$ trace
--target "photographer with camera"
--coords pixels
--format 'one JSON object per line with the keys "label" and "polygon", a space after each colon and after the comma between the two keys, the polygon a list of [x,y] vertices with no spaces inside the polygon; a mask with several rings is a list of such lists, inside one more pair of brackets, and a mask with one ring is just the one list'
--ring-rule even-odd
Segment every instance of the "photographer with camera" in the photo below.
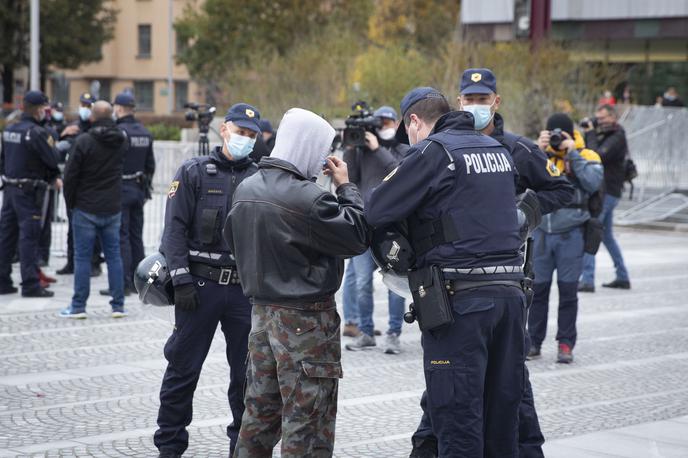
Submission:
{"label": "photographer with camera", "polygon": [[574,199],[569,205],[543,217],[543,221],[534,233],[534,297],[528,319],[528,328],[532,342],[528,357],[532,359],[539,358],[541,346],[546,336],[550,289],[553,273],[556,269],[559,293],[558,330],[556,337],[558,344],[557,363],[570,363],[574,360],[572,352],[576,339],[576,321],[578,305],[577,290],[584,251],[594,251],[590,247],[600,235],[595,225],[587,223],[591,218],[592,198],[599,189],[603,180],[603,169],[599,155],[586,147],[582,136],[574,128],[572,119],[564,113],[556,113],[548,119],[546,129],[539,134],[538,145],[548,156],[552,167],[565,176],[575,188]]}
{"label": "photographer with camera", "polygon": [[[621,197],[625,180],[627,176],[627,167],[628,147],[624,129],[617,123],[618,117],[616,111],[611,105],[603,105],[597,108],[594,120],[580,122],[585,132],[585,143],[599,154],[604,168],[604,196],[602,212],[599,217],[604,229],[602,242],[612,258],[616,273],[615,278],[612,282],[601,285],[608,288],[630,289],[630,282],[621,251],[613,235],[613,212]],[[591,254],[585,254],[583,262],[583,270],[578,289],[582,292],[595,292],[595,256]]]}
{"label": "photographer with camera", "polygon": [[[366,203],[374,188],[380,184],[385,176],[395,169],[410,147],[400,143],[395,138],[398,122],[397,113],[392,107],[382,106],[370,115],[366,103],[360,102],[353,109],[362,108],[347,120],[347,128],[344,133],[344,160],[347,164],[351,181],[357,185]],[[347,350],[357,351],[376,346],[373,316],[374,307],[373,294],[373,274],[377,268],[369,250],[361,255],[351,259],[347,268],[344,285],[344,306],[345,324],[344,335],[355,336],[357,340],[346,345]],[[399,338],[401,331],[405,304],[403,298],[389,290],[388,295],[389,319],[384,351],[389,354],[398,354],[400,350]],[[360,144],[360,139],[364,139],[364,144]],[[357,314],[359,322],[354,322]],[[361,136],[361,129],[365,130]]]}

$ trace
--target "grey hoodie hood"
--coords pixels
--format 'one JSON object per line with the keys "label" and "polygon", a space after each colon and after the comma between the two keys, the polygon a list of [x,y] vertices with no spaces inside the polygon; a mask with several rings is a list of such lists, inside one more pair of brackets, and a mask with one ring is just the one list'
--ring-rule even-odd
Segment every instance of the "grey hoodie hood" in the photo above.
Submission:
{"label": "grey hoodie hood", "polygon": [[334,128],[321,117],[310,111],[298,108],[292,108],[285,113],[279,125],[276,137],[275,146],[270,157],[280,159],[290,163],[305,177],[309,179],[316,178],[321,171],[323,161],[329,153],[335,134]]}

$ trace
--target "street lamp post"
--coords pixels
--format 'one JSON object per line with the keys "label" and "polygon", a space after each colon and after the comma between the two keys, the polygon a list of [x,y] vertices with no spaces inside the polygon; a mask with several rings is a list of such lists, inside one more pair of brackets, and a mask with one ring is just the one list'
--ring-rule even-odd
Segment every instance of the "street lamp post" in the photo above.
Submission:
{"label": "street lamp post", "polygon": [[39,51],[40,44],[39,17],[39,11],[40,5],[39,0],[31,0],[30,7],[30,90],[40,90]]}

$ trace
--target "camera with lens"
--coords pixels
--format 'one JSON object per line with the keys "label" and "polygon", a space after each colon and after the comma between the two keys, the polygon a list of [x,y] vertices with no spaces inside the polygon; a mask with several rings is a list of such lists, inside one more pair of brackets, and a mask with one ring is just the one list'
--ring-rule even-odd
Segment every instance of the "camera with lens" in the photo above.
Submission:
{"label": "camera with lens", "polygon": [[206,135],[209,131],[209,127],[214,117],[217,108],[208,104],[200,104],[191,102],[185,104],[184,107],[188,109],[185,113],[185,119],[188,121],[196,121],[198,124],[199,132]]}
{"label": "camera with lens", "polygon": [[587,129],[591,129],[589,128],[595,129],[598,127],[598,123],[596,118],[592,118],[586,117],[581,120],[579,124],[582,128]]}
{"label": "camera with lens", "polygon": [[358,101],[351,107],[353,112],[345,121],[346,127],[343,132],[342,143],[342,147],[361,147],[365,146],[365,135],[366,131],[374,133],[378,129],[382,127],[382,119],[373,116],[373,111],[365,101]]}
{"label": "camera with lens", "polygon": [[559,128],[554,128],[550,133],[550,137],[549,144],[554,150],[558,150],[560,146],[564,139],[564,137],[561,129]]}

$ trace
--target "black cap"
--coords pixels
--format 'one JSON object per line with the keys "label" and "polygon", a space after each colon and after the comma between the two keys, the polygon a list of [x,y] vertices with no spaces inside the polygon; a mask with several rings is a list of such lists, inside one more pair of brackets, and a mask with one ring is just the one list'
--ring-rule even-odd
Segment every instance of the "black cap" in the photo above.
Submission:
{"label": "black cap", "polygon": [[460,84],[460,95],[473,94],[489,94],[497,92],[496,79],[492,71],[486,68],[472,68],[464,71]]}
{"label": "black cap", "polygon": [[35,105],[45,105],[49,103],[48,98],[42,91],[35,90],[27,92],[24,96],[24,103]]}
{"label": "black cap", "polygon": [[547,130],[551,131],[558,128],[567,133],[573,138],[574,136],[574,125],[573,121],[567,114],[563,113],[555,113],[548,118],[546,126]]}
{"label": "black cap", "polygon": [[81,94],[80,98],[80,102],[82,103],[93,104],[95,101],[94,97],[88,92],[84,92],[86,93]]}
{"label": "black cap", "polygon": [[59,102],[52,102],[51,104],[51,108],[56,111],[63,111],[64,109],[63,103],[58,101]]}
{"label": "black cap", "polygon": [[411,107],[420,101],[431,98],[445,98],[441,92],[431,87],[416,87],[407,93],[402,100],[400,104],[401,118],[395,137],[401,143],[408,144],[409,142],[404,120],[406,113]]}
{"label": "black cap", "polygon": [[118,105],[130,107],[135,107],[135,98],[131,93],[127,92],[124,92],[117,94],[114,100],[113,104]]}
{"label": "black cap", "polygon": [[260,112],[254,107],[244,103],[238,103],[229,108],[225,117],[225,122],[231,121],[238,126],[246,128],[258,133],[261,133],[261,129],[259,124],[260,118]]}

